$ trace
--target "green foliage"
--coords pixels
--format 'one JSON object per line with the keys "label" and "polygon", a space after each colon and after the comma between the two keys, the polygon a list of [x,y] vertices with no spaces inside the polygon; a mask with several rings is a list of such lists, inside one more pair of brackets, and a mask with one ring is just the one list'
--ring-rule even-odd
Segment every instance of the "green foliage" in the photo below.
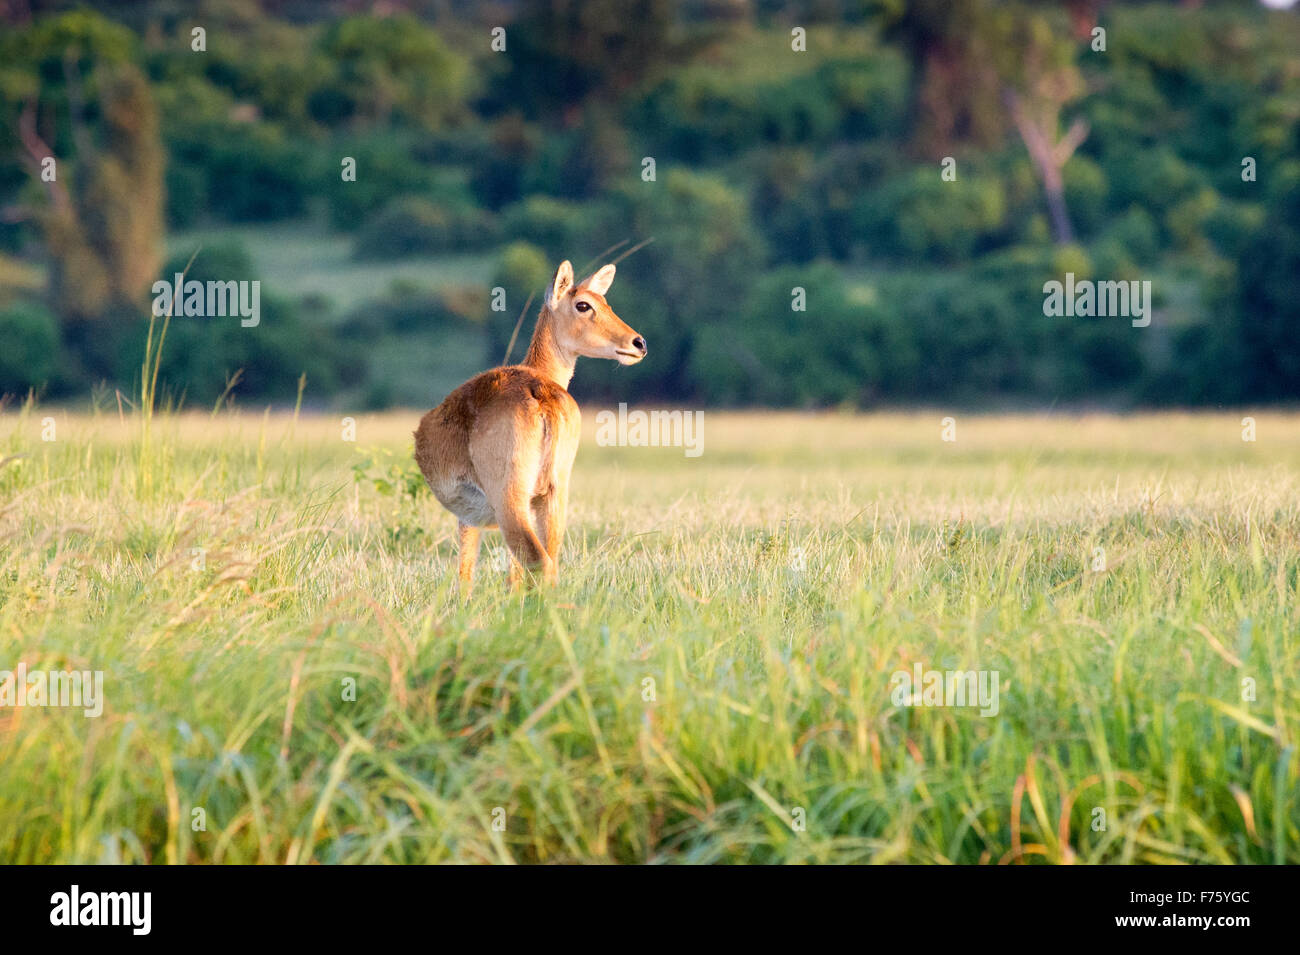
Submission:
{"label": "green foliage", "polygon": [[468,73],[463,58],[449,50],[440,35],[409,15],[384,17],[354,16],[331,22],[322,35],[316,50],[334,69],[333,81],[311,97],[313,111],[334,123],[349,121],[357,125],[411,124],[419,128],[433,129],[457,115],[468,90]]}
{"label": "green foliage", "polygon": [[990,177],[971,176],[962,181],[962,186],[941,180],[937,168],[919,169],[882,184],[879,190],[863,197],[856,209],[855,226],[869,253],[878,258],[936,259],[946,262],[967,260],[978,248],[987,248],[1006,224],[1006,198],[1001,183]]}
{"label": "green foliage", "polygon": [[[805,268],[785,267],[761,278],[728,322],[699,330],[690,368],[704,400],[724,404],[827,406],[843,402],[865,404],[902,386],[899,374],[911,364],[906,332],[871,295],[853,294],[834,267],[824,263]],[[801,310],[794,310],[796,290],[802,290]]]}
{"label": "green foliage", "polygon": [[357,448],[358,459],[352,464],[355,483],[369,488],[381,496],[394,498],[399,502],[403,499],[417,499],[430,495],[429,488],[413,457],[413,448],[407,448],[404,453],[396,453],[391,447],[380,447]]}
{"label": "green foliage", "polygon": [[1203,220],[1205,237],[1221,252],[1235,259],[1241,258],[1248,240],[1260,230],[1265,220],[1265,210],[1260,204],[1220,200]]}
{"label": "green foliage", "polygon": [[[163,194],[167,224],[196,232],[270,221],[293,248],[316,241],[355,255],[321,284],[347,311],[336,314],[322,293],[291,303],[280,289],[304,296],[302,267],[269,266],[263,280],[282,327],[302,331],[303,362],[269,329],[264,344],[272,360],[240,388],[285,370],[277,395],[293,391],[293,364],[312,365],[315,383],[346,383],[338,401],[421,400],[456,370],[503,354],[524,302],[564,257],[581,267],[655,239],[622,263],[611,301],[650,342],[651,360],[629,369],[587,362],[574,384],[579,396],[825,405],[917,400],[1212,400],[1295,397],[1287,304],[1298,296],[1286,228],[1271,205],[1286,207],[1287,170],[1299,155],[1300,84],[1293,69],[1300,20],[1245,4],[1124,3],[1106,8],[1107,53],[1093,53],[1066,10],[1033,2],[823,4],[807,14],[807,51],[792,51],[787,7],[546,2],[506,15],[508,56],[486,50],[491,23],[417,15],[339,17],[326,8],[285,16],[259,3],[215,4],[208,12],[209,50],[191,53],[187,23],[151,0],[129,17],[83,10],[40,14],[0,36],[0,121],[12,131],[35,98],[37,130],[58,157],[66,207],[34,176],[26,145],[0,148],[0,247],[45,280],[65,352],[51,386],[76,395],[104,378],[129,391],[143,290],[157,274]],[[1165,305],[1153,331],[1126,330],[1121,322],[1045,322],[1040,285],[1067,270],[1107,279],[1155,280]],[[1063,169],[1063,199],[1076,244],[1053,250],[1064,234],[1002,93],[1012,87],[1056,136],[1080,118],[1089,131]],[[486,262],[516,257],[530,245],[526,268],[503,264],[506,311],[482,310],[483,264],[469,282],[455,276],[469,250]],[[255,358],[231,340],[196,362],[195,396],[224,381],[225,369]],[[819,335],[794,335],[781,301],[799,284],[826,310],[805,320]],[[380,291],[421,264],[432,274],[408,287],[406,306]],[[642,157],[656,159],[657,181],[640,180]],[[957,159],[957,180],[940,178],[942,156]],[[854,343],[844,355],[822,346],[826,336]],[[531,331],[536,301],[521,327],[517,358]],[[343,158],[356,160],[356,181],[341,179]],[[451,309],[436,286],[465,292]],[[1257,179],[1242,179],[1242,158],[1255,160]],[[1032,282],[1007,264],[1031,262]]]}
{"label": "green foliage", "polygon": [[524,192],[544,192],[557,196],[578,199],[597,198],[614,183],[626,181],[628,172],[634,165],[629,136],[611,110],[593,105],[583,111],[582,120],[570,129],[550,131],[541,141],[529,166],[522,174],[522,188]]}
{"label": "green foliage", "polygon": [[798,148],[765,150],[749,162],[755,183],[751,202],[756,225],[763,230],[775,261],[799,263],[823,257],[844,261],[865,255],[864,242],[870,238],[864,231],[859,213],[864,197],[905,166],[897,152],[878,142],[841,144],[823,152]]}
{"label": "green foliage", "polygon": [[597,256],[602,250],[621,243],[629,247],[639,238],[655,240],[623,261],[608,297],[618,313],[645,337],[654,359],[629,368],[591,362],[575,386],[580,394],[639,395],[688,394],[695,388],[687,370],[694,339],[701,330],[727,321],[746,296],[767,255],[763,240],[751,219],[745,197],[719,177],[699,174],[682,169],[671,169],[654,184],[639,181],[614,193],[590,228],[580,254],[574,256],[575,268],[582,269],[584,255]]}
{"label": "green foliage", "polygon": [[394,200],[378,213],[370,217],[356,234],[355,256],[360,259],[389,259],[406,255],[483,248],[491,245],[498,239],[498,226],[492,214],[469,202],[436,203],[418,196],[408,196]]}
{"label": "green foliage", "polygon": [[474,286],[448,287],[433,289],[399,281],[382,298],[364,303],[345,316],[339,326],[339,332],[345,339],[377,338],[393,332],[421,332],[435,334],[447,327],[481,325],[488,305],[487,289]]}
{"label": "green foliage", "polygon": [[61,346],[56,318],[50,310],[37,303],[19,301],[0,309],[0,342],[4,343],[0,351],[0,394],[24,394],[30,389],[40,389],[49,383],[58,370]]}
{"label": "green foliage", "polygon": [[[875,50],[850,57],[825,60],[808,72],[759,79],[718,69],[706,63],[689,65],[666,77],[628,115],[634,129],[656,144],[656,154],[694,163],[725,158],[762,145],[828,146],[838,141],[901,135],[906,103],[907,66],[895,50]],[[789,33],[764,33],[765,47],[751,46],[752,54],[764,63],[789,55]]]}
{"label": "green foliage", "polygon": [[526,242],[514,242],[503,250],[496,284],[505,287],[509,293],[526,295],[542,291],[552,277],[555,267],[542,250]]}
{"label": "green foliage", "polygon": [[509,67],[499,74],[490,94],[490,105],[524,108],[530,115],[551,114],[591,98],[608,98],[640,86],[681,58],[676,37],[675,0],[587,0],[583,3],[571,3],[566,0],[535,0],[524,7],[520,18],[509,32]]}
{"label": "green foliage", "polygon": [[[320,180],[332,183],[324,197],[331,223],[338,228],[354,231],[386,206],[404,196],[457,193],[443,185],[436,171],[416,157],[410,137],[393,135],[375,135],[357,142],[342,141],[322,160],[313,161],[309,167]],[[356,160],[357,179],[353,182],[342,182],[342,160],[345,156]]]}
{"label": "green foliage", "polygon": [[1133,206],[1116,218],[1103,231],[1103,238],[1114,241],[1127,257],[1136,263],[1144,265],[1153,262],[1160,252],[1160,238],[1157,224],[1146,210],[1137,206]]}
{"label": "green foliage", "polygon": [[[27,29],[6,30],[0,41],[7,69],[2,72],[5,93],[14,98],[7,105],[10,109],[24,97],[52,95],[57,103],[67,106],[69,76],[91,73],[97,65],[122,65],[132,62],[138,54],[138,40],[129,29],[87,9],[59,13],[33,21]],[[86,92],[93,95],[94,87],[87,87]]]}
{"label": "green foliage", "polygon": [[[323,324],[305,321],[297,304],[269,293],[263,287],[260,297],[260,324],[254,328],[243,327],[239,317],[174,317],[169,325],[160,363],[162,383],[176,396],[183,394],[204,405],[223,393],[238,374],[236,394],[288,401],[296,396],[299,376],[306,375],[313,394],[329,395],[359,374],[359,361]],[[246,252],[238,245],[228,244],[199,251],[186,275],[186,281],[251,281],[259,278]],[[131,361],[139,363],[147,323],[137,318],[131,325],[130,345],[119,354],[117,373],[123,380],[131,380]],[[169,282],[175,273],[183,272],[191,256],[182,254],[167,262],[163,272]]]}
{"label": "green foliage", "polygon": [[[593,205],[539,194],[530,196],[506,208],[503,214],[502,231],[517,243],[522,242],[539,248],[544,258],[547,253],[553,256],[566,255],[564,251],[584,244],[584,232],[592,218]],[[503,255],[511,255],[509,246]]]}
{"label": "green foliage", "polygon": [[[96,322],[104,312],[132,302],[144,293],[158,262],[162,228],[162,172],[165,162],[152,86],[134,60],[138,54],[134,34],[90,11],[80,10],[42,18],[23,30],[7,31],[0,41],[0,103],[0,125],[20,135],[5,137],[5,153],[12,147],[32,178],[27,195],[43,196],[28,216],[49,260],[49,297],[57,313],[66,322]],[[51,170],[44,167],[51,158],[57,163]]]}
{"label": "green foliage", "polygon": [[1076,155],[1065,166],[1063,172],[1066,200],[1071,211],[1072,222],[1079,234],[1092,235],[1105,223],[1109,185],[1100,166],[1086,155]]}
{"label": "green foliage", "polygon": [[[161,364],[161,378],[174,395],[185,394],[204,405],[222,393],[237,373],[239,386],[234,393],[281,401],[294,399],[299,377],[305,374],[313,395],[330,396],[341,384],[340,368],[348,365],[340,344],[322,326],[304,322],[298,310],[288,301],[262,294],[260,324],[256,329],[243,328],[238,317],[214,318],[173,318],[169,329]],[[142,353],[144,336],[139,334],[137,353]]]}
{"label": "green foliage", "polygon": [[541,135],[534,126],[526,122],[520,112],[512,111],[491,124],[488,138],[477,157],[471,177],[471,186],[480,202],[494,211],[522,196],[530,170],[540,147]]}
{"label": "green foliage", "polygon": [[234,222],[275,220],[299,214],[303,211],[309,187],[305,173],[311,166],[309,149],[291,137],[282,128],[261,123],[246,125],[223,124],[219,129],[208,128],[189,131],[176,145],[177,154],[185,165],[191,186],[203,189],[205,196],[201,209],[222,209],[223,217]]}
{"label": "green foliage", "polygon": [[1249,357],[1249,393],[1272,399],[1294,397],[1300,377],[1300,293],[1296,285],[1300,282],[1300,161],[1283,168],[1270,194],[1264,223],[1245,244],[1239,266],[1234,300],[1238,332]]}

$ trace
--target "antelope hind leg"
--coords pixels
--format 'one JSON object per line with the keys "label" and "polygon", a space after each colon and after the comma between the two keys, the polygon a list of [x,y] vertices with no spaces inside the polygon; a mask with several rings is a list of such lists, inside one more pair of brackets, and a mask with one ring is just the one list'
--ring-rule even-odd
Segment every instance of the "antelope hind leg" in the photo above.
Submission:
{"label": "antelope hind leg", "polygon": [[481,528],[459,521],[458,526],[459,552],[458,557],[458,575],[462,599],[468,599],[472,591],[474,571],[480,548]]}

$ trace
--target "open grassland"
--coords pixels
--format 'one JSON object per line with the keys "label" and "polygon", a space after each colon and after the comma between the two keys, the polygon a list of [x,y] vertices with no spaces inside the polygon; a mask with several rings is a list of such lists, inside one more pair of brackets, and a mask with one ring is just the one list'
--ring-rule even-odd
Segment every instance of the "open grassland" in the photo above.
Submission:
{"label": "open grassland", "polygon": [[[308,295],[325,299],[341,313],[389,292],[394,283],[402,282],[424,288],[441,288],[449,285],[488,284],[495,260],[489,255],[413,255],[393,261],[366,261],[353,258],[353,238],[312,221],[293,221],[274,225],[210,227],[179,233],[169,238],[168,253],[184,259],[203,250],[230,244],[245,249],[269,292],[296,299]],[[315,314],[308,313],[309,320],[319,320]]]}
{"label": "open grassland", "polygon": [[[407,494],[412,413],[357,418],[355,443],[343,440],[340,420],[234,413],[120,419],[33,408],[0,417],[0,670],[102,670],[107,703],[98,719],[66,708],[0,707],[0,862],[615,862],[1300,862],[1300,594],[1300,417],[1258,413],[1256,442],[1242,441],[1241,415],[958,417],[955,442],[940,441],[940,413],[878,416],[705,415],[703,456],[687,459],[680,449],[597,447],[593,408],[578,461],[561,584],[551,592],[511,593],[493,564],[499,536],[488,534],[476,591],[467,606],[455,594],[453,521],[428,497]],[[999,711],[896,705],[891,676],[914,666],[998,672]]]}

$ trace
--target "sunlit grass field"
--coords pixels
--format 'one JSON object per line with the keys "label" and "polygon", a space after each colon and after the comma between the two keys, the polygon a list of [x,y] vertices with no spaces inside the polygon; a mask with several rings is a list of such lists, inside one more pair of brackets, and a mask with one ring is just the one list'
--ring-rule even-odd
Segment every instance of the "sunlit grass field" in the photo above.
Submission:
{"label": "sunlit grass field", "polygon": [[[1242,415],[955,417],[955,441],[942,441],[942,412],[861,416],[705,413],[700,458],[673,448],[598,447],[591,406],[577,463],[561,580],[554,590],[510,592],[489,533],[470,602],[456,595],[454,521],[426,494],[411,495],[410,441],[420,411],[355,418],[355,441],[341,419],[241,411],[143,417],[113,408],[93,415],[27,407],[0,416],[0,669],[103,671],[106,702],[98,719],[64,707],[0,707],[0,862],[581,862],[1300,863],[1300,610],[1300,416],[1254,414],[1256,441],[1242,441]],[[898,706],[890,677],[919,663],[927,670],[997,671],[1001,696],[996,717],[969,707]]]}

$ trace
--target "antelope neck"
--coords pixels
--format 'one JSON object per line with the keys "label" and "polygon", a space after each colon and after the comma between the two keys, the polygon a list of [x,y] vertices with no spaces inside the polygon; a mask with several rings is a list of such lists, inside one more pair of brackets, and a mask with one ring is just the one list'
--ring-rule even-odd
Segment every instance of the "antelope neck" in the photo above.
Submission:
{"label": "antelope neck", "polygon": [[567,390],[574,373],[574,368],[577,356],[569,354],[560,348],[555,339],[553,328],[553,317],[548,306],[541,311],[527,354],[524,359],[523,364]]}

